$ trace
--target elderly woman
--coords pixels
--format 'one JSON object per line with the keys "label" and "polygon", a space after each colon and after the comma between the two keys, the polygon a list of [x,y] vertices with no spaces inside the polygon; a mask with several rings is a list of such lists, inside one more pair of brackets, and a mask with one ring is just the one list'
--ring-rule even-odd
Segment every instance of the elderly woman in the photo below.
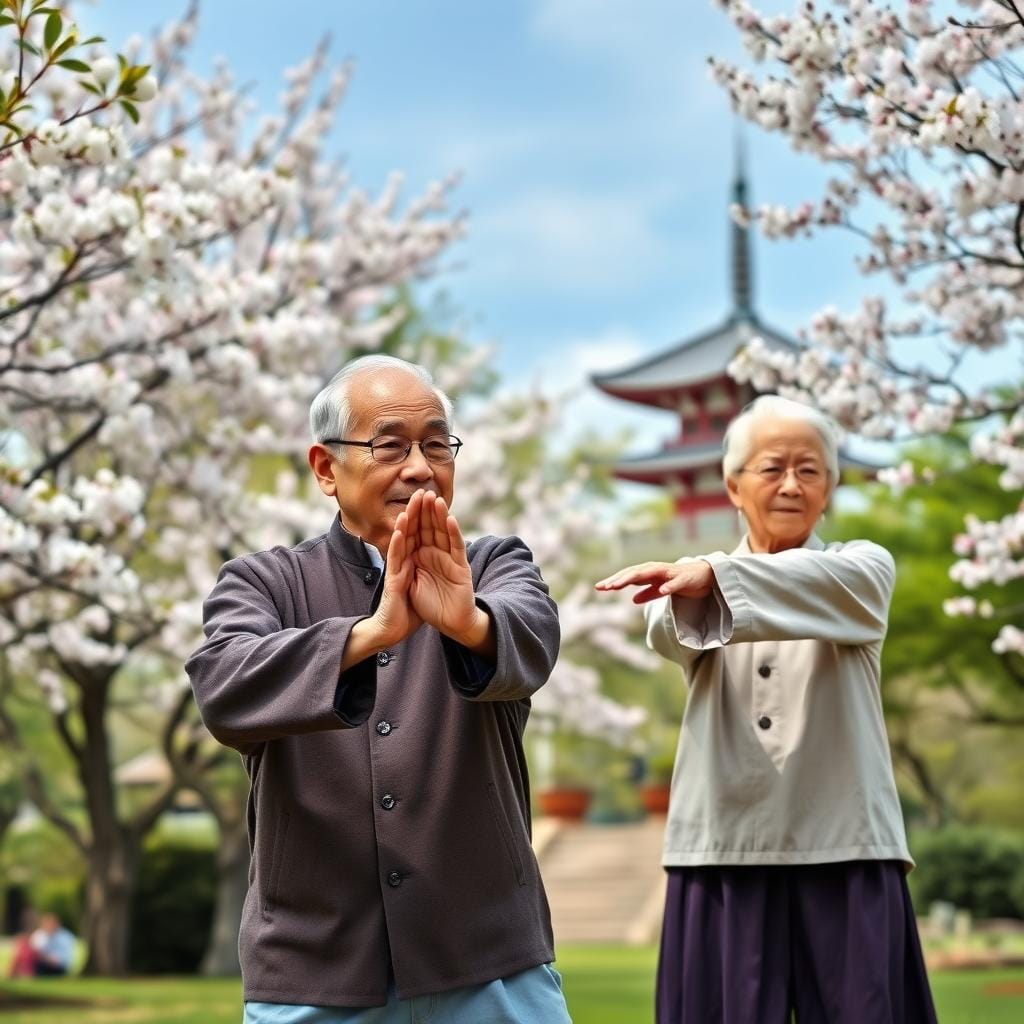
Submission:
{"label": "elderly woman", "polygon": [[645,604],[649,646],[680,665],[690,686],[673,779],[663,859],[669,875],[657,983],[657,1024],[784,1024],[794,1013],[798,1024],[920,1024],[936,1020],[904,875],[911,865],[888,749],[880,693],[880,655],[894,579],[893,558],[870,540],[825,544],[813,533],[838,479],[837,430],[828,417],[795,402],[764,395],[735,419],[725,436],[723,465],[728,494],[746,522],[747,534],[733,552],[628,567],[597,584],[600,591],[642,586],[633,601]]}

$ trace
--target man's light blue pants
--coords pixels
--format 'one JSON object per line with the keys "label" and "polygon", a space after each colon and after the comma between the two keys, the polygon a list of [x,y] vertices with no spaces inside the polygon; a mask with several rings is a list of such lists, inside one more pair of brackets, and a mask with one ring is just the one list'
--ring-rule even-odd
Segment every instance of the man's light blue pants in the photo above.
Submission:
{"label": "man's light blue pants", "polygon": [[251,1002],[246,1002],[243,1024],[572,1024],[562,994],[560,975],[551,965],[545,964],[492,982],[409,999],[400,1000],[392,989],[386,1007],[350,1008]]}

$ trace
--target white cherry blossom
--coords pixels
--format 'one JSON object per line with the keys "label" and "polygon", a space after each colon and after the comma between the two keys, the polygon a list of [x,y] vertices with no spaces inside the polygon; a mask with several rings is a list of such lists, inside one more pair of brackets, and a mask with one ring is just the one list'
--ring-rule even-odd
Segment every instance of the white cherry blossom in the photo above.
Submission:
{"label": "white cherry blossom", "polygon": [[[822,197],[789,208],[774,204],[733,212],[740,223],[754,223],[768,238],[791,237],[836,228],[855,232],[864,245],[857,264],[865,275],[885,275],[900,288],[914,315],[898,322],[880,298],[870,297],[851,315],[827,308],[812,319],[800,353],[779,353],[756,338],[733,361],[728,371],[739,380],[822,407],[849,430],[871,438],[898,440],[945,432],[958,423],[971,424],[974,457],[1002,467],[1001,486],[1018,496],[1024,487],[1024,381],[1011,378],[1001,388],[969,386],[960,370],[973,352],[1010,352],[1009,365],[1020,365],[1024,315],[1024,110],[1016,87],[1024,41],[1024,16],[1015,6],[993,0],[969,0],[941,7],[927,0],[892,7],[878,0],[838,0],[829,4],[803,2],[793,15],[763,13],[745,0],[715,0],[729,16],[753,60],[770,66],[763,76],[732,62],[711,58],[711,76],[726,89],[738,114],[786,137],[795,150],[810,152],[842,175],[829,181]],[[1019,581],[1024,550],[1019,511],[989,524],[968,516],[965,532],[954,540],[953,578],[968,588]],[[928,481],[905,464],[879,475],[895,488]],[[1003,627],[993,648],[1021,653],[1019,630]],[[911,339],[929,339],[932,353],[925,363],[904,354]],[[964,614],[968,604],[952,602],[951,613]]]}

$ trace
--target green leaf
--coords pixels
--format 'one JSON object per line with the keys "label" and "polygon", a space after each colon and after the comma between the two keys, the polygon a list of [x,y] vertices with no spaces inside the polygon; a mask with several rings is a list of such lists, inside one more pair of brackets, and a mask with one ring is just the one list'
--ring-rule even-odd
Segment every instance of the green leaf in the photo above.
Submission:
{"label": "green leaf", "polygon": [[82,88],[96,95],[100,96],[104,95],[103,91],[98,87],[86,81],[81,81],[77,84]]}
{"label": "green leaf", "polygon": [[16,45],[24,50],[37,56],[41,56],[41,52],[38,47],[28,41],[23,39],[16,40]]}
{"label": "green leaf", "polygon": [[128,63],[124,56],[119,53],[117,57],[122,73],[128,67]]}
{"label": "green leaf", "polygon": [[57,61],[58,65],[69,70],[81,73],[89,73],[91,69],[89,65],[77,59],[65,59]]}
{"label": "green leaf", "polygon": [[15,19],[8,15],[0,15],[0,26],[7,25],[15,23]]}
{"label": "green leaf", "polygon": [[63,21],[60,14],[55,11],[48,16],[44,30],[44,45],[48,50],[52,49],[60,38],[63,28]]}
{"label": "green leaf", "polygon": [[125,100],[120,100],[119,103],[134,123],[138,124],[140,119],[139,113],[135,105]]}
{"label": "green leaf", "polygon": [[146,74],[150,70],[150,65],[131,66],[128,70],[122,73],[122,88],[126,91],[130,91]]}
{"label": "green leaf", "polygon": [[85,46],[88,45],[105,42],[104,37],[98,36],[93,36],[89,38],[82,41],[81,45]]}
{"label": "green leaf", "polygon": [[52,57],[57,58],[64,54],[76,44],[76,39],[73,33],[71,33],[52,52]]}

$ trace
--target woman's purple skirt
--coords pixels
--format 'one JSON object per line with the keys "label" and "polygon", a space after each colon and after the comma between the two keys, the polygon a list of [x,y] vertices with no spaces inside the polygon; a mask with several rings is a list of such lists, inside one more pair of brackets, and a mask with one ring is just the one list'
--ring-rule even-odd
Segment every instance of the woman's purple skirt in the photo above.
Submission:
{"label": "woman's purple skirt", "polygon": [[657,1024],[788,1024],[794,1011],[797,1024],[935,1024],[936,1018],[902,863],[891,861],[855,861],[803,866],[727,866],[668,868],[668,885],[657,981]]}

